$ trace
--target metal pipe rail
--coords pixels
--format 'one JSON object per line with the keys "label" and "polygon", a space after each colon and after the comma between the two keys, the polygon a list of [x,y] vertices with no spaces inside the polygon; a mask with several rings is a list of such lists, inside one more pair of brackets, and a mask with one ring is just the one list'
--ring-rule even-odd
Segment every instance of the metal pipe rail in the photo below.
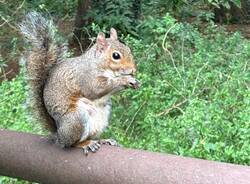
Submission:
{"label": "metal pipe rail", "polygon": [[80,184],[173,184],[212,184],[216,183],[225,184],[250,184],[250,167],[191,158],[187,158],[183,157],[137,150],[121,148],[109,146],[102,146],[97,153],[91,153],[86,157],[81,150],[76,148],[63,149],[53,144],[46,138],[42,136],[25,133],[4,130],[0,130],[0,175],[15,177],[40,183]]}

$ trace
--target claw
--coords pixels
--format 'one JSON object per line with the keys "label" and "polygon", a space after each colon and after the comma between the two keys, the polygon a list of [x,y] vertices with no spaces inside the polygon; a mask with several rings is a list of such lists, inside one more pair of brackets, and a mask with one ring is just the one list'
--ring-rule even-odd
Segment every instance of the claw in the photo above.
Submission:
{"label": "claw", "polygon": [[95,153],[96,151],[95,147],[93,146],[95,145],[91,145],[90,147],[89,145],[89,150],[90,148],[91,152]]}
{"label": "claw", "polygon": [[87,156],[88,154],[88,148],[84,147],[86,148],[82,148],[85,155]]}
{"label": "claw", "polygon": [[94,140],[87,140],[83,142],[77,144],[76,147],[80,147],[83,151],[86,156],[87,156],[89,152],[95,153],[101,146],[98,141]]}
{"label": "claw", "polygon": [[97,142],[100,144],[115,146],[121,147],[121,146],[118,142],[113,139],[102,139]]}

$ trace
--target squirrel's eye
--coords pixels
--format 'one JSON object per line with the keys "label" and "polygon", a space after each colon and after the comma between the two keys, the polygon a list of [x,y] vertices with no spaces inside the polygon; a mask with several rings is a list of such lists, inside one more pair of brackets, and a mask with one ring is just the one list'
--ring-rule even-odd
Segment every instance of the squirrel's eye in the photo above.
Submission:
{"label": "squirrel's eye", "polygon": [[117,60],[121,59],[121,54],[119,52],[115,51],[116,52],[113,52],[112,56],[113,60]]}

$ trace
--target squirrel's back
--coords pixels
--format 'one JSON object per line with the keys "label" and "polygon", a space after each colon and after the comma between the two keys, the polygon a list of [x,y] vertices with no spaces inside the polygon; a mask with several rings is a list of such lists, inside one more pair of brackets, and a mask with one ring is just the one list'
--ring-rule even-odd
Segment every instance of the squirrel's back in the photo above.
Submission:
{"label": "squirrel's back", "polygon": [[27,42],[32,46],[28,50],[26,61],[26,66],[28,78],[28,83],[31,89],[31,95],[32,109],[34,109],[34,117],[44,124],[47,129],[53,132],[56,132],[56,125],[54,121],[48,113],[44,104],[43,95],[43,91],[46,80],[49,73],[51,69],[54,65],[62,60],[66,56],[67,52],[67,44],[60,42],[56,35],[56,29],[51,20],[47,20],[38,13],[36,12],[29,12],[25,18],[19,26],[22,34]]}

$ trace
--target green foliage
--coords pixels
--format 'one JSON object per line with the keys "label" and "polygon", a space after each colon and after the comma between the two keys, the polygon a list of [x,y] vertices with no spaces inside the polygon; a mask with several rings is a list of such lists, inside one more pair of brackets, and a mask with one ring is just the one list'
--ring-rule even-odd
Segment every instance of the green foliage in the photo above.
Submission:
{"label": "green foliage", "polygon": [[106,133],[114,137],[127,146],[131,147],[195,157],[250,165],[250,136],[250,96],[249,89],[250,79],[249,56],[250,42],[242,38],[239,33],[230,35],[213,25],[208,26],[205,34],[201,34],[196,28],[189,24],[177,23],[171,16],[167,15],[161,19],[148,19],[143,25],[145,40],[136,40],[128,36],[127,40],[135,54],[139,69],[138,77],[142,83],[141,89],[137,91],[130,90],[115,98],[111,130]]}
{"label": "green foliage", "polygon": [[14,21],[20,16],[31,10],[42,11],[52,14],[57,17],[61,17],[71,15],[75,12],[76,7],[77,3],[77,0],[70,0],[72,1],[64,0],[56,0],[52,1],[48,0],[38,0],[34,1],[30,0],[15,0],[17,1],[13,1],[13,3],[5,1],[1,1],[0,4],[0,15],[2,20],[9,20],[7,21],[11,23]]}
{"label": "green foliage", "polygon": [[94,7],[90,10],[86,19],[91,18],[93,19],[95,24],[100,25],[102,25],[102,27],[107,28],[114,27],[119,30],[124,34],[130,33],[131,34],[136,35],[136,28],[137,22],[138,20],[134,17],[136,12],[133,8],[133,4],[134,5],[132,0],[129,1],[125,0],[107,0],[103,1],[92,1],[92,7]]}
{"label": "green foliage", "polygon": [[53,0],[55,1],[47,0],[37,0],[35,1],[28,1],[27,6],[32,9],[36,9],[38,11],[44,11],[52,15],[54,16],[52,17],[64,17],[71,16],[74,14],[77,7],[77,0],[73,0],[69,1],[70,0]]}
{"label": "green foliage", "polygon": [[208,3],[216,7],[220,8],[220,6],[222,6],[228,9],[229,9],[231,5],[229,4],[231,3],[235,4],[237,7],[241,7],[241,0],[207,0],[207,4]]}
{"label": "green foliage", "polygon": [[143,9],[144,15],[152,15],[155,17],[160,17],[164,16],[165,13],[168,12],[173,16],[181,20],[187,20],[191,18],[189,17],[195,17],[199,19],[201,18],[204,20],[208,21],[214,18],[214,9],[216,8],[220,9],[223,8],[230,9],[232,5],[234,5],[240,8],[241,8],[241,1],[239,0],[201,0],[203,1],[197,0],[155,0],[157,1],[144,0],[143,3],[142,7]]}
{"label": "green foliage", "polygon": [[186,8],[191,7],[188,5],[194,4],[194,2],[189,0],[158,0],[154,1],[148,0],[144,0],[143,3],[143,11],[144,11],[146,15],[162,16],[163,15],[167,12],[169,12],[174,15],[178,16],[182,12],[184,8]]}
{"label": "green foliage", "polygon": [[38,127],[31,123],[27,111],[27,106],[26,102],[27,92],[28,89],[25,82],[23,74],[21,74],[16,78],[11,81],[3,81],[1,85],[0,86],[0,117],[1,121],[0,128],[3,128],[28,132],[32,132]]}
{"label": "green foliage", "polygon": [[0,183],[3,184],[18,184],[16,183],[21,184],[31,184],[31,182],[26,181],[22,181],[18,179],[14,178],[4,177],[0,177]]}

